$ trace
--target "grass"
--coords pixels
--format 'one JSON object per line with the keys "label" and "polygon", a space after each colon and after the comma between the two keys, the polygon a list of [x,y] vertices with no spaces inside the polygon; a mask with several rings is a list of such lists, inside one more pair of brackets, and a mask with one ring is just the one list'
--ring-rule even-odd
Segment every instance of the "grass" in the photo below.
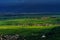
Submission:
{"label": "grass", "polygon": [[6,24],[4,25],[9,24],[15,23],[16,25],[16,23],[21,24],[29,24],[27,23],[35,24],[46,23],[54,23],[59,22],[58,19],[49,19],[45,20],[39,19],[12,19],[8,20],[2,20],[0,21],[0,25],[2,25]]}
{"label": "grass", "polygon": [[[60,40],[60,36],[58,36],[59,35],[59,30],[57,30],[58,28],[60,29],[59,27],[60,27],[60,25],[55,24],[58,23],[60,19],[51,19],[50,18],[46,20],[42,20],[42,19],[9,19],[9,20],[0,20],[0,34],[3,34],[6,35],[6,34],[10,34],[10,35],[17,34],[21,35],[21,36],[26,36],[26,39],[29,40],[31,39],[31,40],[35,40],[36,39],[36,40],[40,40],[41,39],[41,40]],[[42,24],[47,24],[48,23],[48,24],[53,24],[49,26],[44,26],[42,25],[42,26],[37,26],[32,24],[41,24],[42,23]],[[41,36],[44,34],[45,35],[48,37],[46,39],[41,39]],[[31,24],[31,25],[24,25],[24,24]],[[19,24],[19,25],[16,25],[16,24]],[[57,36],[55,37],[56,34]],[[32,35],[33,33],[34,35]],[[34,36],[33,38],[32,36]],[[51,33],[49,34],[49,33]],[[23,26],[22,26],[23,25]],[[32,25],[32,26],[31,25]],[[56,32],[56,33],[55,33]],[[50,36],[51,36],[51,37]],[[32,38],[31,38],[32,37]],[[37,38],[37,39],[36,38]]]}
{"label": "grass", "polygon": [[44,33],[50,32],[48,31],[52,29],[56,26],[48,26],[50,27],[46,26],[0,26],[0,33],[5,34],[19,34],[24,35],[29,33],[30,34],[34,32],[36,33],[41,32],[46,32]]}
{"label": "grass", "polygon": [[51,26],[53,25],[49,26],[21,26],[17,25],[19,26],[11,25],[4,25],[6,26],[2,25],[4,26],[0,26],[0,29],[16,29],[27,28],[25,29],[32,28],[36,28],[43,29],[47,29],[54,28],[56,25]]}
{"label": "grass", "polygon": [[[24,37],[25,36],[27,40],[39,40],[39,39],[42,40],[60,40],[60,35],[59,37],[60,33],[59,35],[60,27],[58,26],[24,26],[26,27],[18,26],[0,26],[0,34],[2,34],[7,35],[5,34],[11,35],[18,34]],[[41,37],[43,34],[47,36],[45,37],[47,38],[41,39]],[[35,35],[32,35],[33,34]],[[38,39],[36,39],[36,38],[37,38]]]}

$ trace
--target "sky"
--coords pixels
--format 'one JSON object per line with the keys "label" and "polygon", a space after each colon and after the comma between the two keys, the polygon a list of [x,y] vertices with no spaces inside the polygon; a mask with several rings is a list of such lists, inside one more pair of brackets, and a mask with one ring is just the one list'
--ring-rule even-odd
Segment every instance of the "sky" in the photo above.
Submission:
{"label": "sky", "polygon": [[[39,11],[46,12],[44,11],[49,12],[57,12],[55,11],[59,12],[58,11],[60,12],[60,0],[0,0],[0,6],[3,6],[1,5],[3,4],[5,6],[1,7],[0,7],[0,11],[3,11],[1,12],[6,11],[12,11],[17,12],[15,11],[24,12],[41,12]],[[10,7],[5,7],[6,5],[10,5]],[[17,6],[17,4],[18,4],[18,5]],[[31,4],[31,5],[30,6],[30,4]],[[47,4],[47,5],[46,6],[46,4]],[[51,5],[50,6],[50,4],[51,4]],[[12,5],[12,6],[11,7],[11,5]]]}
{"label": "sky", "polygon": [[11,3],[9,4],[14,3],[60,3],[60,0],[0,0],[0,4],[6,4],[9,3],[7,4]]}
{"label": "sky", "polygon": [[24,3],[24,1],[22,0],[0,0],[0,4],[9,4],[7,5],[11,4],[9,5],[15,4]]}
{"label": "sky", "polygon": [[0,0],[0,5],[11,5],[22,4],[60,4],[60,0]]}

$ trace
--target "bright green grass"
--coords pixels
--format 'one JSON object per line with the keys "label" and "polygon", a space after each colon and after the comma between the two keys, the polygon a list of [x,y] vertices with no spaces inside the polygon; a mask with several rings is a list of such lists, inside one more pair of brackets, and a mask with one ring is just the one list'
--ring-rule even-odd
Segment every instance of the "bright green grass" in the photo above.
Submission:
{"label": "bright green grass", "polygon": [[[11,19],[7,20],[0,20],[0,33],[5,34],[17,34],[15,33],[20,34],[31,34],[32,31],[38,33],[36,32],[40,32],[41,30],[41,32],[46,33],[50,31],[48,30],[50,30],[57,26],[58,25],[45,26],[26,26],[18,25],[20,26],[16,25],[6,25],[9,24],[26,24],[30,23],[34,24],[45,23],[55,23],[57,19],[49,19],[45,20],[39,19]],[[42,30],[43,30],[44,31],[42,31]]]}
{"label": "bright green grass", "polygon": [[35,28],[44,29],[48,29],[53,28],[57,25],[45,26],[21,26],[9,25],[10,26],[6,25],[4,26],[0,26],[0,29],[17,29],[26,28],[26,29],[31,28]]}
{"label": "bright green grass", "polygon": [[[32,32],[34,34],[34,36],[36,36],[36,38],[41,38],[41,35],[43,35],[43,34],[47,34],[47,39],[46,40],[60,40],[60,36],[59,36],[60,34],[59,35],[60,27],[57,26],[12,26],[12,25],[11,26],[0,26],[0,34],[6,35],[6,34],[13,35],[13,34],[18,34],[22,36],[26,36],[27,37],[27,40],[30,40],[30,36],[32,36]],[[49,32],[52,32],[53,33],[53,32],[56,32],[55,34],[52,35],[48,35]],[[41,40],[43,40],[42,38]],[[54,30],[51,30],[54,29]],[[35,39],[35,38],[32,38]],[[39,39],[36,39],[39,40]],[[50,36],[52,36],[50,37]],[[56,28],[57,28],[57,29]],[[59,29],[58,29],[59,28]],[[29,39],[28,38],[29,38]],[[45,39],[44,40],[45,40]]]}
{"label": "bright green grass", "polygon": [[[27,36],[28,39],[30,35],[31,37],[32,33],[35,34],[36,34],[37,38],[39,35],[39,37],[44,34],[49,34],[47,33],[52,32],[53,34],[53,30],[51,29],[53,29],[59,26],[60,25],[56,25],[44,26],[32,26],[24,25],[26,26],[18,25],[20,26],[16,25],[6,25],[9,24],[26,24],[30,23],[35,24],[43,23],[43,24],[47,23],[51,23],[52,24],[60,21],[57,21],[57,19],[52,19],[44,20],[38,19],[40,20],[36,19],[13,19],[9,20],[1,20],[0,23],[0,34],[9,34],[13,35],[14,34],[18,34],[23,36]],[[60,38],[60,36],[56,36],[55,38],[54,35],[59,35],[59,32],[56,31],[57,33],[53,35],[53,37],[51,35],[51,38],[48,37],[48,40],[52,40],[53,39],[53,40],[58,39]]]}
{"label": "bright green grass", "polygon": [[19,34],[24,35],[28,35],[34,32],[36,33],[41,32],[45,33],[50,32],[48,31],[52,29],[56,26],[0,26],[0,33],[3,34]]}

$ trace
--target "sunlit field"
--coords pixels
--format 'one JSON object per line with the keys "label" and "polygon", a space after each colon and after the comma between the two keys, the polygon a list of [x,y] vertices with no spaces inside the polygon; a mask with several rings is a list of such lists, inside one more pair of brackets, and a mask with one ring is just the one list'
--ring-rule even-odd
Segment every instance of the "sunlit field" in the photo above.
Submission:
{"label": "sunlit field", "polygon": [[[41,17],[39,18],[27,18],[21,19],[23,18],[19,19],[12,19],[0,20],[0,34],[7,35],[11,35],[18,34],[23,37],[26,37],[23,39],[30,40],[60,40],[60,33],[59,35],[60,31],[60,18],[52,17]],[[45,37],[42,36],[45,35]],[[22,38],[21,40],[23,40]],[[19,40],[20,40],[20,39],[19,38]]]}

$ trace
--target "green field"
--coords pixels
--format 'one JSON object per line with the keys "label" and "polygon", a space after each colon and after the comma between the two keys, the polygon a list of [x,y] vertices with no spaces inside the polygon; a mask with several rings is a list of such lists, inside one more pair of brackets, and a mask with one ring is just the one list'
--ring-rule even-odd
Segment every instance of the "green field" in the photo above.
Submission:
{"label": "green field", "polygon": [[[2,34],[7,35],[5,34],[11,35],[18,34],[24,37],[25,35],[26,39],[27,40],[60,40],[60,18],[53,18],[49,17],[47,18],[31,18],[17,19],[10,19],[4,20],[0,20],[0,34]],[[46,38],[41,38],[43,34],[44,36],[45,34]]]}

